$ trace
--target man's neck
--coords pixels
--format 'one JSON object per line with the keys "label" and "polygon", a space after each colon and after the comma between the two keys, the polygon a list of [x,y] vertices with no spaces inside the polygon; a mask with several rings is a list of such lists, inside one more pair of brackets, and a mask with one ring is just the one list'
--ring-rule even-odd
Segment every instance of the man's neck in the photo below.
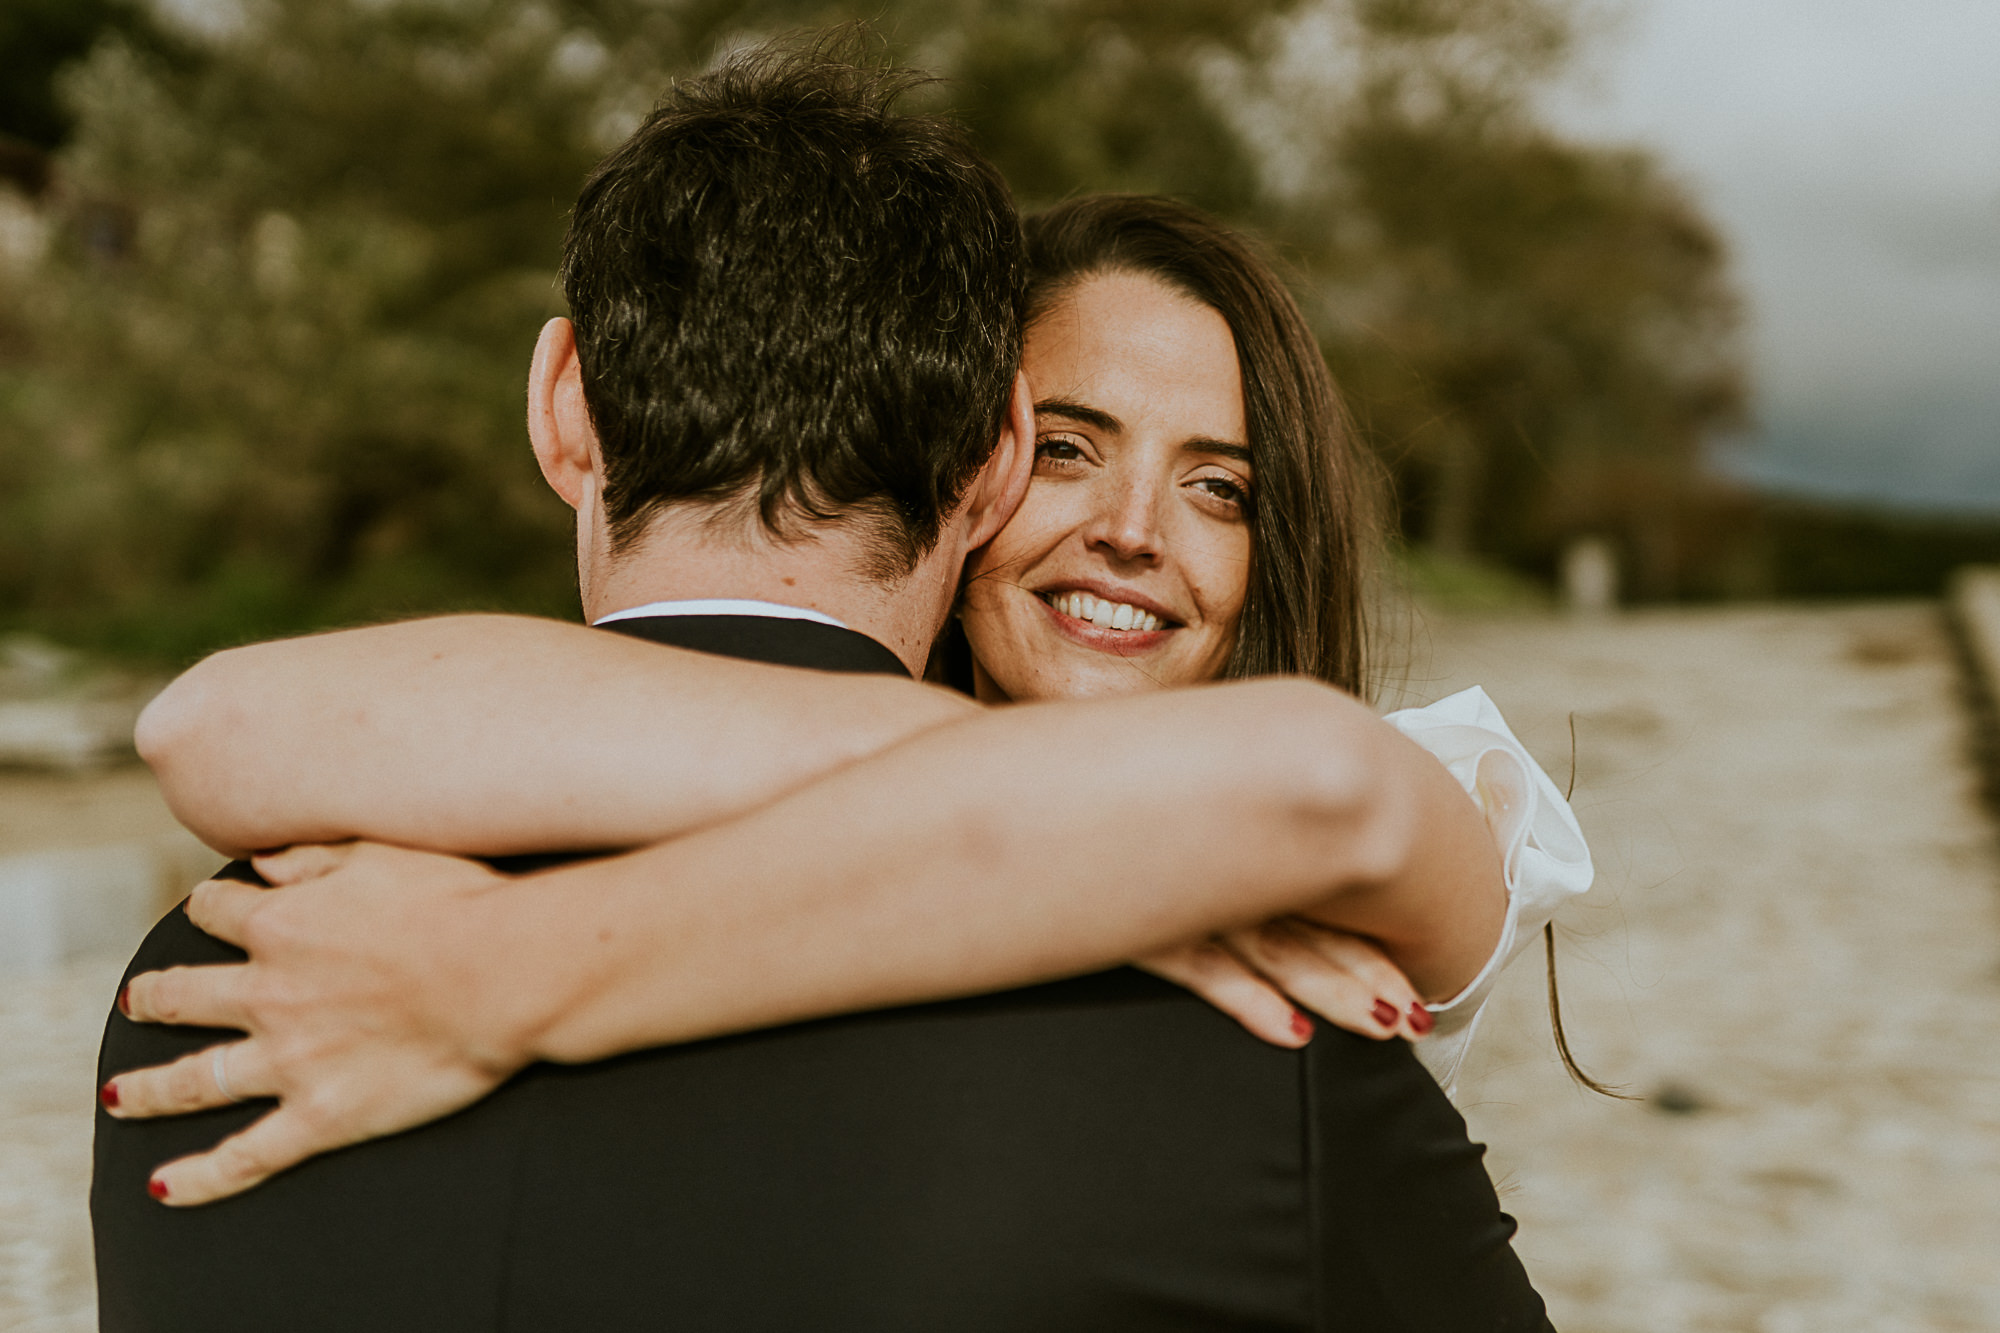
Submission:
{"label": "man's neck", "polygon": [[863,576],[870,549],[863,533],[827,527],[793,541],[777,542],[760,528],[706,521],[708,515],[676,510],[658,517],[635,547],[615,557],[595,552],[582,569],[584,609],[587,621],[658,601],[722,599],[757,601],[814,610],[886,645],[917,677],[923,673],[933,639],[947,614],[956,580],[956,570],[942,570],[936,551],[907,577],[886,584]]}

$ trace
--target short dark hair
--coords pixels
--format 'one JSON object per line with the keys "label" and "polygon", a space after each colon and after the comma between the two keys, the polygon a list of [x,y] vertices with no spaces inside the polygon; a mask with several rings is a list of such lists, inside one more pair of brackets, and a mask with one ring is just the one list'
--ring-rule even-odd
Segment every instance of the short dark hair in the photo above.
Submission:
{"label": "short dark hair", "polygon": [[862,42],[850,31],[805,47],[769,46],[736,55],[705,75],[678,82],[638,130],[591,174],[572,213],[562,270],[589,409],[604,452],[605,504],[615,549],[629,546],[659,509],[678,503],[753,499],[765,528],[784,538],[800,521],[858,518],[870,525],[878,577],[905,574],[930,547],[1000,434],[1018,361],[1024,286],[1019,221],[1004,180],[951,121],[892,110],[895,100],[930,78],[917,71],[858,63]]}
{"label": "short dark hair", "polygon": [[1102,194],[1076,198],[1029,219],[1026,228],[1030,273],[1029,328],[1078,282],[1097,273],[1121,272],[1148,275],[1220,313],[1232,331],[1240,366],[1253,476],[1250,516],[1253,546],[1247,594],[1227,678],[1287,673],[1317,676],[1364,698],[1370,694],[1366,584],[1378,540],[1377,469],[1359,447],[1317,341],[1274,265],[1241,233],[1189,205],[1163,197]]}

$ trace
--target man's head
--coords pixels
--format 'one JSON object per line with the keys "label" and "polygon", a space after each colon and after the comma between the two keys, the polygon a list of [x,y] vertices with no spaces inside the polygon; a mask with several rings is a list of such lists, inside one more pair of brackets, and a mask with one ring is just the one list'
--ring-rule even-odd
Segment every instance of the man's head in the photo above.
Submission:
{"label": "man's head", "polygon": [[891,108],[923,76],[767,49],[734,58],[712,73],[677,84],[645,123],[591,175],[574,210],[563,270],[584,397],[602,456],[601,503],[611,551],[627,550],[662,511],[684,504],[722,505],[755,515],[779,539],[828,520],[866,529],[872,574],[885,580],[908,572],[929,550],[1004,429],[1018,360],[1024,272],[1017,220],[1004,182],[952,123]]}

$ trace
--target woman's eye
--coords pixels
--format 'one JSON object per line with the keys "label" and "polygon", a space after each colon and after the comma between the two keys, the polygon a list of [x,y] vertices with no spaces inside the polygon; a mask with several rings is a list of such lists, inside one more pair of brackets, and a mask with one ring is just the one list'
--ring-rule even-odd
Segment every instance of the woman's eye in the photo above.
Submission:
{"label": "woman's eye", "polygon": [[1207,476],[1196,479],[1190,484],[1199,491],[1242,509],[1247,508],[1250,496],[1247,488],[1228,478],[1217,476]]}
{"label": "woman's eye", "polygon": [[1037,459],[1060,462],[1065,461],[1081,461],[1084,457],[1084,453],[1080,445],[1073,441],[1058,437],[1044,437],[1037,441],[1036,452]]}

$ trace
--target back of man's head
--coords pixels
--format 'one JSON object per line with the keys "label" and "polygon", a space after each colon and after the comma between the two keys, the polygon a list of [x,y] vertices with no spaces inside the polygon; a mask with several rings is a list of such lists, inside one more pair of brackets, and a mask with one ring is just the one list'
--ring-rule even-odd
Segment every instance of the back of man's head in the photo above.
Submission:
{"label": "back of man's head", "polygon": [[751,499],[768,530],[785,537],[805,522],[847,518],[867,524],[882,578],[906,572],[929,548],[999,436],[1018,359],[1023,276],[1018,220],[1005,184],[954,123],[891,109],[924,75],[838,61],[822,47],[797,53],[768,48],[737,56],[707,75],[678,83],[640,129],[593,172],[573,212],[563,270],[587,401],[604,452],[604,503],[616,549],[626,549],[666,505]]}

